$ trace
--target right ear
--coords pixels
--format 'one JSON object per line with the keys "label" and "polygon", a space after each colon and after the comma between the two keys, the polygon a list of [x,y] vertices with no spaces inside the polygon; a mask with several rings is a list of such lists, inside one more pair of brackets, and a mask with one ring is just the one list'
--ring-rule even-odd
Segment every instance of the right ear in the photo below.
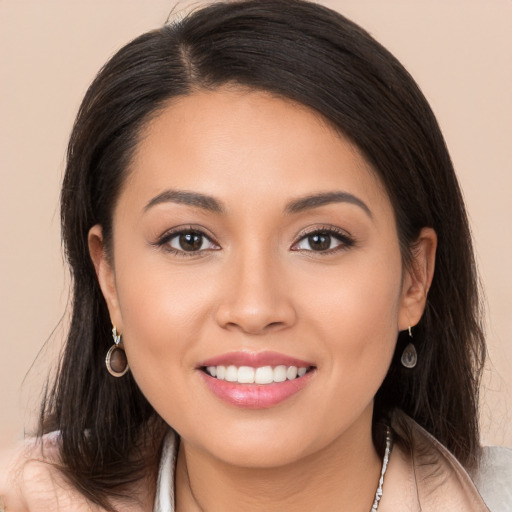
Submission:
{"label": "right ear", "polygon": [[122,320],[116,286],[115,274],[113,266],[107,254],[105,247],[102,228],[98,223],[90,229],[88,235],[88,244],[90,256],[94,265],[99,284],[108,307],[109,312],[112,324],[117,328],[118,332],[123,332]]}

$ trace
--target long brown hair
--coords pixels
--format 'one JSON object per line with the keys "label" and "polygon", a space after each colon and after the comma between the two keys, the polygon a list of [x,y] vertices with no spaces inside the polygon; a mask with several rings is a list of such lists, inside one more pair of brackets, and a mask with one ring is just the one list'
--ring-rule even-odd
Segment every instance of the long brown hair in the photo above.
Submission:
{"label": "long brown hair", "polygon": [[109,499],[126,484],[139,478],[147,463],[146,452],[155,454],[164,424],[140,391],[131,374],[116,380],[105,371],[104,356],[111,344],[109,315],[88,253],[87,236],[92,225],[101,224],[107,246],[112,235],[112,211],[142,128],[169,100],[202,89],[213,89],[228,83],[240,84],[294,100],[320,113],[361,149],[384,183],[395,211],[403,260],[410,263],[413,244],[422,227],[435,228],[439,241],[434,278],[423,317],[413,332],[420,363],[410,371],[397,362],[405,341],[399,336],[394,360],[375,400],[375,418],[385,417],[395,408],[401,408],[451,450],[469,468],[477,460],[479,445],[477,404],[479,379],[485,352],[473,251],[463,200],[440,129],[430,107],[412,78],[394,57],[361,28],[334,11],[312,3],[296,0],[250,0],[211,4],[157,30],[142,35],[122,48],[100,71],[83,100],[69,142],[66,172],[62,189],[62,234],[73,280],[72,322],[57,376],[44,401],[41,416],[41,432],[58,429],[62,436],[62,461],[67,475],[90,500],[109,508]]}

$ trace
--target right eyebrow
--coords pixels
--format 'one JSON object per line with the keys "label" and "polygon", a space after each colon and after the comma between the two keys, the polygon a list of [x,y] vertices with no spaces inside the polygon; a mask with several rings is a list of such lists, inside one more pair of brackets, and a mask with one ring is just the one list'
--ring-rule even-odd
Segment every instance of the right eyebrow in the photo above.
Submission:
{"label": "right eyebrow", "polygon": [[159,204],[170,202],[170,203],[183,204],[196,207],[215,213],[224,213],[225,210],[222,204],[216,199],[210,196],[195,192],[168,189],[157,195],[148,202],[144,208],[144,212]]}
{"label": "right eyebrow", "polygon": [[290,213],[293,214],[334,203],[347,203],[355,205],[362,209],[370,219],[373,219],[373,215],[369,207],[358,197],[350,193],[342,191],[330,191],[307,196],[291,201],[285,208],[286,213]]}

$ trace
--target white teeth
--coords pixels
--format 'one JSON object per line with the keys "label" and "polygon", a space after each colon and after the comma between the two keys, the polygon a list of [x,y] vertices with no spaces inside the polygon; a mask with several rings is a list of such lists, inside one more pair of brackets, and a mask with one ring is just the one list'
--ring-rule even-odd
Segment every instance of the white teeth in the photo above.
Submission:
{"label": "white teeth", "polygon": [[255,369],[251,367],[243,366],[242,366],[238,368],[238,382],[241,383],[254,383],[255,379]]}
{"label": "white teeth", "polygon": [[305,375],[307,371],[307,367],[302,367],[279,365],[275,367],[267,366],[255,368],[245,366],[237,367],[233,365],[225,366],[220,365],[218,366],[210,366],[206,367],[206,371],[210,376],[215,377],[220,380],[224,380],[230,382],[237,382],[241,384],[249,384],[253,383],[260,384],[265,384],[278,383],[299,378]]}
{"label": "white teeth", "polygon": [[217,379],[221,380],[225,380],[226,371],[226,367],[224,366],[217,366],[216,377]]}
{"label": "white teeth", "polygon": [[297,367],[293,366],[289,366],[291,367],[288,367],[286,375],[288,380],[292,380],[296,378],[297,376]]}
{"label": "white teeth", "polygon": [[287,370],[286,366],[282,365],[275,367],[273,374],[274,372],[274,374],[273,378],[274,382],[282,382],[286,381],[287,377]]}
{"label": "white teeth", "polygon": [[237,382],[238,378],[238,372],[237,367],[231,365],[227,367],[225,376],[225,380],[229,382]]}
{"label": "white teeth", "polygon": [[273,370],[271,366],[267,366],[263,367],[260,367],[256,369],[255,374],[255,383],[258,384],[269,384],[273,382]]}

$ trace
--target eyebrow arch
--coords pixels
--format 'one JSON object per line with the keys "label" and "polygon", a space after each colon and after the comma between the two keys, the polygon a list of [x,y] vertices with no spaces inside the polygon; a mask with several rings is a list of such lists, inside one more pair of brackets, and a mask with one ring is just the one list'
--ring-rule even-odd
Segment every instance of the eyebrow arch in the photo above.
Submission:
{"label": "eyebrow arch", "polygon": [[350,193],[341,191],[335,191],[333,192],[325,192],[307,196],[294,200],[287,204],[285,211],[287,213],[292,214],[334,203],[349,203],[359,207],[373,220],[373,215],[370,209],[362,200]]}
{"label": "eyebrow arch", "polygon": [[174,190],[169,189],[159,194],[151,199],[144,208],[145,212],[156,205],[169,202],[187,205],[200,208],[215,213],[224,213],[225,209],[219,201],[212,197],[199,193],[186,191]]}

